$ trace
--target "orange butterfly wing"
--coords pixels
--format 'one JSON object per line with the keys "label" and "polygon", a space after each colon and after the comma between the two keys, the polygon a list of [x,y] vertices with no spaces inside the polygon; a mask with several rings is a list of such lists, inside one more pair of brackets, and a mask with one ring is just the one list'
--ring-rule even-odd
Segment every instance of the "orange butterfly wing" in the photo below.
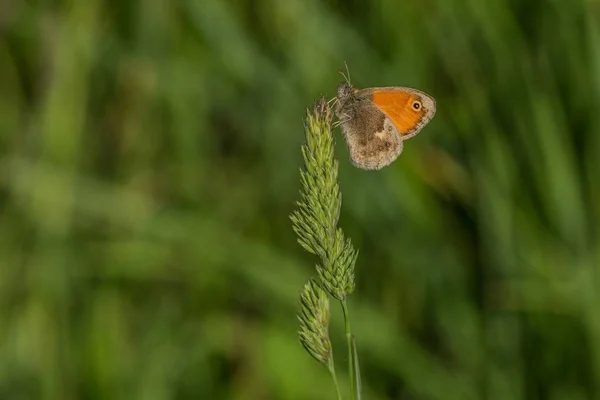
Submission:
{"label": "orange butterfly wing", "polygon": [[397,89],[378,89],[372,91],[372,102],[385,113],[388,118],[394,123],[400,134],[404,136],[413,133],[415,129],[420,129],[423,125],[424,120],[427,115],[428,110],[421,106],[418,110],[413,109],[413,103],[421,100],[420,96],[410,91]]}

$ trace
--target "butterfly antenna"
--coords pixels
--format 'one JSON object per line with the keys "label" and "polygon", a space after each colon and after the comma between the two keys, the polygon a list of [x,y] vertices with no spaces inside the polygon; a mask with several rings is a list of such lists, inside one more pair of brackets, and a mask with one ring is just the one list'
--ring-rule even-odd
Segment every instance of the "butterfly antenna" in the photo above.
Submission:
{"label": "butterfly antenna", "polygon": [[339,71],[339,72],[344,78],[347,83],[350,84],[350,75],[347,63],[344,60],[344,62],[346,69],[346,74],[343,73],[345,72]]}
{"label": "butterfly antenna", "polygon": [[348,66],[345,60],[344,63],[346,68],[347,76],[347,82],[350,83],[350,75]]}

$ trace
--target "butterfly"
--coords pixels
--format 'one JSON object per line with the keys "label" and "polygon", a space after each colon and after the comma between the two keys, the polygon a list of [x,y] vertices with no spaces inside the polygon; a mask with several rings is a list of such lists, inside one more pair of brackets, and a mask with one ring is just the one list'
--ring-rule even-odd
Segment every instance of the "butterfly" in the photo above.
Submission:
{"label": "butterfly", "polygon": [[359,168],[367,170],[379,170],[395,161],[403,150],[403,142],[419,133],[424,126],[428,124],[435,114],[436,110],[435,98],[419,90],[405,87],[379,87],[363,89],[355,89],[347,79],[338,86],[335,111],[350,154],[350,159],[353,165]]}

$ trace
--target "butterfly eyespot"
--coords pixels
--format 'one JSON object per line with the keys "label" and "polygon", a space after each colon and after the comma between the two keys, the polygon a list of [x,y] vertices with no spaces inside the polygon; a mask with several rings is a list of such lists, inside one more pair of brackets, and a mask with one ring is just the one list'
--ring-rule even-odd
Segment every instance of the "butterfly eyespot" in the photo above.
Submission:
{"label": "butterfly eyespot", "polygon": [[422,105],[420,101],[416,100],[412,103],[412,106],[413,110],[417,111],[420,110]]}

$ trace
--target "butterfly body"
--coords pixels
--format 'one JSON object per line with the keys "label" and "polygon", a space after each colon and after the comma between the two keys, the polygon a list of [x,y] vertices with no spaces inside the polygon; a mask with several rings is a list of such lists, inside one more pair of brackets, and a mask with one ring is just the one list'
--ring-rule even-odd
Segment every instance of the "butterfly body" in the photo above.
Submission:
{"label": "butterfly body", "polygon": [[435,113],[435,100],[427,94],[415,89],[403,87],[386,87],[362,89],[355,89],[349,82],[343,82],[338,88],[336,113],[340,121],[342,132],[348,147],[352,164],[359,168],[369,170],[378,170],[392,163],[401,153],[403,149],[403,141],[415,136],[433,117]]}

